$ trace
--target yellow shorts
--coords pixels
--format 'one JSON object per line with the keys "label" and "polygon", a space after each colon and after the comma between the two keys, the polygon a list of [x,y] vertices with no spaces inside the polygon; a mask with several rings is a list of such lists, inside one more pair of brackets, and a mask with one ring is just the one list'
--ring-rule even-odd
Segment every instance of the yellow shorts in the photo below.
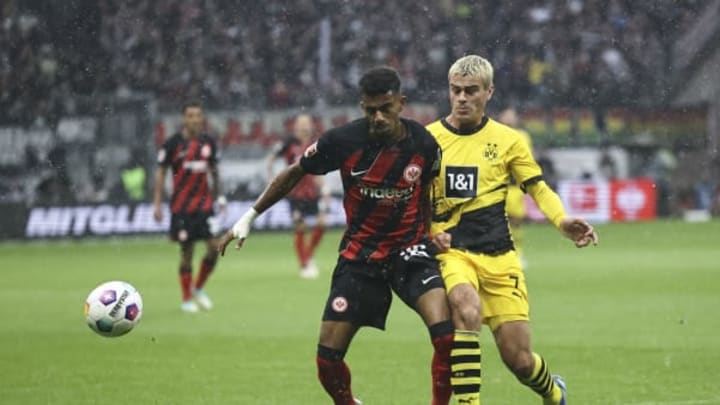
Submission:
{"label": "yellow shorts", "polygon": [[518,185],[511,185],[508,189],[508,193],[506,197],[506,203],[505,210],[508,216],[512,218],[524,219],[526,215],[526,207],[524,198],[524,194]]}
{"label": "yellow shorts", "polygon": [[441,266],[441,271],[448,293],[458,284],[469,283],[478,291],[481,300],[483,323],[487,324],[493,330],[505,322],[521,320],[529,321],[529,305],[527,288],[524,274],[521,268],[520,259],[514,250],[495,256],[473,253],[456,249],[450,249],[449,251],[438,255]]}

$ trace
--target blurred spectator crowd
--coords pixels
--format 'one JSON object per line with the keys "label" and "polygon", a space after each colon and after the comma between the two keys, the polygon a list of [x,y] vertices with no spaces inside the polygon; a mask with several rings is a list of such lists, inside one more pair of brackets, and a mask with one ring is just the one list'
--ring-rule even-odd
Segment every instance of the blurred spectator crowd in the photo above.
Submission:
{"label": "blurred spectator crowd", "polygon": [[203,100],[209,108],[274,108],[355,102],[355,85],[364,68],[378,64],[392,65],[400,71],[410,99],[436,102],[444,100],[446,70],[455,58],[470,52],[487,56],[496,67],[496,97],[507,103],[536,106],[609,106],[662,104],[671,73],[671,47],[695,20],[705,2],[698,0],[483,0],[418,0],[410,2],[374,0],[268,0],[257,2],[238,0],[75,0],[67,3],[36,0],[5,0],[0,3],[0,124],[54,123],[61,115],[77,113],[97,95],[110,94],[120,97],[140,92],[155,95],[162,110],[176,109],[187,98]]}

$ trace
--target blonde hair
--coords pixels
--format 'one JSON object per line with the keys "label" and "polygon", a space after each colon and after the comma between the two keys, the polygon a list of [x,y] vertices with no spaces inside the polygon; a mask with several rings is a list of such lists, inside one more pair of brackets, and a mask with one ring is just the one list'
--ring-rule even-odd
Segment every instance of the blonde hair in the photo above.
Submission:
{"label": "blonde hair", "polygon": [[492,85],[494,73],[493,68],[490,62],[484,58],[477,55],[467,55],[455,61],[448,71],[448,79],[455,75],[457,75],[480,79],[487,90]]}

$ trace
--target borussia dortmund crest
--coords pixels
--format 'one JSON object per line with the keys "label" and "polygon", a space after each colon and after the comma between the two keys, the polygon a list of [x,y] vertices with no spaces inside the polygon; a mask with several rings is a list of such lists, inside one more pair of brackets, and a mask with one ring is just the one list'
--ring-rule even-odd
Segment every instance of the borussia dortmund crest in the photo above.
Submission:
{"label": "borussia dortmund crest", "polygon": [[483,155],[485,159],[485,160],[492,161],[497,159],[498,157],[498,145],[494,143],[487,143],[487,145],[484,151]]}

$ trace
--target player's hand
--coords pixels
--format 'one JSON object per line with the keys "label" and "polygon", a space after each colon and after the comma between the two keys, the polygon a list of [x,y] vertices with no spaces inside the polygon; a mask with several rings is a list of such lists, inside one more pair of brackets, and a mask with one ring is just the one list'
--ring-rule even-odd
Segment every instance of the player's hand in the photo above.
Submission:
{"label": "player's hand", "polygon": [[[220,239],[218,245],[218,250],[222,257],[224,256],[227,245],[235,238],[233,234],[232,229],[226,232]],[[240,239],[236,245],[236,249],[239,249],[244,241],[244,238]]]}
{"label": "player's hand", "polygon": [[592,243],[593,245],[597,245],[599,240],[596,232],[592,226],[586,221],[580,218],[565,218],[561,221],[560,228],[564,235],[575,243],[576,247],[580,248],[588,246]]}
{"label": "player's hand", "polygon": [[226,232],[220,240],[219,245],[220,254],[224,256],[225,250],[228,244],[234,239],[238,239],[235,249],[240,249],[248,235],[254,221],[257,217],[259,215],[255,209],[251,208],[235,223],[231,229]]}
{"label": "player's hand", "polygon": [[433,235],[432,240],[433,243],[440,252],[446,252],[451,247],[452,235],[446,232],[442,232],[437,234]]}
{"label": "player's hand", "polygon": [[162,222],[163,218],[163,211],[161,205],[158,204],[154,206],[153,218],[154,218],[156,222]]}

